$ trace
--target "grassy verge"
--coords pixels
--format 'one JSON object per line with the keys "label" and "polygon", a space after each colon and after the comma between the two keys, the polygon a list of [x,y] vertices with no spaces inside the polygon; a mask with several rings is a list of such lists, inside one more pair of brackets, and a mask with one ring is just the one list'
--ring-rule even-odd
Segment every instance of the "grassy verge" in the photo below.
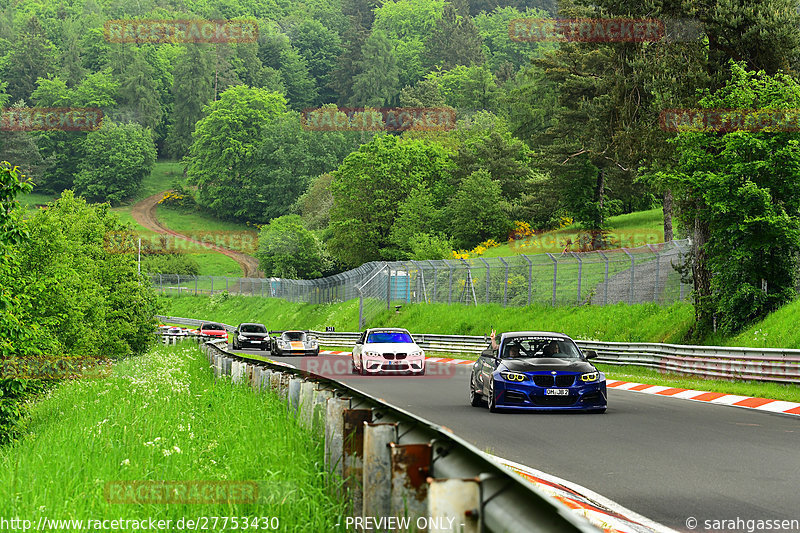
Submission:
{"label": "grassy verge", "polygon": [[[493,327],[499,331],[528,330],[547,330],[562,331],[576,338],[638,342],[676,342],[682,339],[692,322],[693,312],[689,304],[676,304],[664,307],[652,304],[570,307],[557,308],[534,306],[519,308],[504,308],[496,304],[472,306],[437,304],[414,304],[403,306],[399,314],[385,310],[371,325],[404,327],[412,332],[466,335],[487,335]],[[164,314],[221,321],[230,324],[251,321],[262,322],[272,329],[294,328],[324,330],[325,326],[335,326],[337,331],[358,331],[358,301],[354,300],[339,304],[300,304],[269,298],[232,296],[214,299],[204,296],[176,296],[162,298]]]}
{"label": "grassy verge", "polygon": [[[331,531],[345,513],[344,504],[328,496],[325,477],[320,471],[323,458],[322,443],[300,427],[274,394],[255,394],[248,388],[215,381],[196,345],[158,348],[148,355],[119,363],[110,379],[64,383],[32,408],[27,437],[0,452],[0,516],[25,518],[36,523],[41,516],[60,519],[142,519],[151,518],[175,521],[206,516],[229,517],[278,517],[281,531]],[[258,503],[202,503],[198,504],[108,503],[103,492],[108,481],[144,481],[257,481],[259,489]]]}

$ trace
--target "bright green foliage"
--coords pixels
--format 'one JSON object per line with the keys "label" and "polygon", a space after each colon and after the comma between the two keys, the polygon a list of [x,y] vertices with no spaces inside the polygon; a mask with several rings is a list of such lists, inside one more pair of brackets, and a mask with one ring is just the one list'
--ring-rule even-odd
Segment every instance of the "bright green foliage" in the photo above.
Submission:
{"label": "bright green foliage", "polygon": [[439,73],[431,73],[428,78],[438,82],[445,100],[446,104],[457,109],[466,111],[479,109],[494,111],[498,108],[498,98],[499,94],[494,76],[486,65],[478,65],[468,66],[460,65],[450,70]]}
{"label": "bright green foliage", "polygon": [[259,265],[267,277],[273,276],[294,279],[311,279],[321,277],[328,268],[329,261],[326,257],[322,243],[308,230],[304,227],[300,215],[286,215],[272,220],[269,224],[262,227],[259,236],[259,249],[256,255],[259,260]]}
{"label": "bright green foliage", "polygon": [[137,192],[145,177],[149,175],[155,163],[156,153],[151,131],[135,123],[117,124],[105,119],[102,128],[88,134],[82,143],[81,158],[79,164],[79,172],[75,179],[75,191],[92,201],[108,201],[113,205],[117,205]]}
{"label": "bright green foliage", "polygon": [[115,236],[127,230],[105,205],[90,205],[68,191],[47,209],[37,211],[28,224],[30,239],[19,246],[20,268],[26,275],[25,295],[32,301],[31,319],[43,328],[46,337],[56,339],[68,355],[117,357],[145,351],[152,338],[155,309],[154,293],[148,280],[138,277],[133,248],[127,249],[113,245]]}
{"label": "bright green foliage", "polygon": [[[677,137],[676,144],[680,158],[676,172],[670,176],[674,189],[687,200],[681,215],[689,224],[695,217],[709,226],[710,234],[704,248],[711,273],[711,294],[698,294],[697,305],[704,308],[703,317],[716,312],[718,326],[725,332],[734,332],[774,310],[794,297],[797,274],[797,254],[800,249],[800,133],[769,130],[755,133],[743,131],[720,133],[683,132]],[[796,109],[800,107],[800,83],[783,73],[772,76],[746,71],[744,65],[731,63],[732,79],[721,89],[701,100],[701,107],[720,109]],[[758,117],[750,116],[750,124],[758,124]]]}
{"label": "bright green foliage", "polygon": [[447,218],[450,228],[450,232],[458,248],[470,248],[487,239],[505,240],[513,225],[509,217],[510,208],[507,202],[503,199],[501,185],[492,180],[491,175],[485,169],[474,172],[463,180],[447,207]]}
{"label": "bright green foliage", "polygon": [[344,50],[341,44],[340,36],[317,20],[306,19],[292,29],[292,43],[294,47],[305,60],[308,66],[308,72],[313,77],[318,93],[318,97],[314,104],[335,102],[337,94],[329,85],[332,80],[331,73],[334,69],[338,58]]}
{"label": "bright green foliage", "polygon": [[424,260],[447,259],[452,257],[453,244],[452,239],[445,237],[440,234],[432,234],[420,233],[413,236],[409,239],[409,246],[411,250],[409,259],[416,260]]}
{"label": "bright green foliage", "polygon": [[398,210],[398,215],[392,226],[390,234],[390,240],[400,251],[399,255],[403,256],[403,252],[410,253],[413,248],[411,244],[414,237],[420,234],[436,234],[441,227],[443,215],[440,209],[436,209],[435,200],[426,186],[422,184],[411,191],[407,198],[403,200]]}
{"label": "bright green foliage", "polygon": [[349,155],[335,173],[331,189],[334,200],[331,217],[329,250],[344,264],[354,266],[368,261],[395,258],[386,256],[391,243],[389,236],[401,204],[413,190],[424,183],[431,192],[436,203],[441,206],[450,191],[441,188],[448,182],[452,166],[448,153],[441,145],[416,139],[401,141],[395,135],[378,137]]}
{"label": "bright green foliage", "polygon": [[243,215],[239,202],[242,194],[256,194],[252,189],[252,177],[253,167],[257,162],[257,147],[268,124],[286,110],[286,100],[280,94],[241,85],[230,89],[223,93],[218,101],[212,103],[205,109],[206,117],[198,122],[188,161],[188,178],[199,187],[197,198],[198,203],[222,218]]}
{"label": "bright green foliage", "polygon": [[259,35],[259,57],[264,66],[280,73],[281,82],[285,88],[285,96],[290,106],[297,111],[311,106],[317,99],[317,89],[314,78],[309,71],[309,65],[307,61],[292,45],[288,37],[282,33],[277,25],[273,23],[262,29]]}
{"label": "bright green foliage", "polygon": [[531,56],[540,55],[542,51],[554,47],[547,43],[524,42],[512,41],[509,35],[509,25],[512,20],[526,18],[542,18],[548,15],[544,12],[531,7],[522,11],[514,7],[509,6],[505,7],[497,7],[493,11],[476,15],[474,21],[482,39],[483,51],[486,58],[488,67],[495,73],[499,72],[504,65],[510,65],[514,72],[529,64]]}

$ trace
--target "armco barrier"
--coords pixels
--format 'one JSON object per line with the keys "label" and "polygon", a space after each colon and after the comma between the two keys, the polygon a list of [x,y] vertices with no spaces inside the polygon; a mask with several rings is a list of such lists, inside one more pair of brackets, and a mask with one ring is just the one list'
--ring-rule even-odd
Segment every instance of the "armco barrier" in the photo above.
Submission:
{"label": "armco barrier", "polygon": [[[413,525],[403,530],[418,528],[429,531],[556,533],[599,532],[594,526],[576,515],[565,505],[540,492],[520,477],[448,430],[334,380],[285,365],[254,360],[225,351],[223,339],[201,344],[216,377],[230,376],[233,381],[257,390],[269,389],[278,394],[303,425],[314,433],[325,436],[325,469],[342,478],[352,504],[350,517],[387,517],[408,518]],[[343,530],[358,529],[356,525],[344,523]]]}
{"label": "armco barrier", "polygon": [[[650,343],[630,343],[575,340],[581,350],[595,350],[598,355],[596,362],[617,365],[634,365],[657,369],[661,371],[700,376],[706,378],[740,379],[758,381],[800,384],[800,350],[792,349],[728,347]],[[427,334],[414,334],[414,338],[423,349],[429,352],[478,354],[486,348],[489,342],[488,337]],[[354,345],[359,333],[347,332],[311,332],[323,345],[348,347]],[[176,317],[157,317],[166,322],[193,325],[201,321]]]}

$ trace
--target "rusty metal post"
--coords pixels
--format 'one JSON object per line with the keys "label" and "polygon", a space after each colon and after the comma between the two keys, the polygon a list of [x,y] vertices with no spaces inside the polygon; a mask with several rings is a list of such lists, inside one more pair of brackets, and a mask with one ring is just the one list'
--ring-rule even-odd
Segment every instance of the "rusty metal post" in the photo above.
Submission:
{"label": "rusty metal post", "polygon": [[280,385],[282,377],[282,372],[271,372],[269,380],[269,389],[277,395],[279,395],[280,391]]}
{"label": "rusty metal post", "polygon": [[303,381],[300,386],[300,391],[298,409],[298,417],[302,426],[310,430],[312,425],[313,405],[313,396],[316,383],[308,381]]}
{"label": "rusty metal post", "polygon": [[[428,486],[427,479],[430,472],[432,457],[432,445],[428,443],[402,445],[390,443],[392,473],[391,478],[391,506],[390,513],[386,516],[409,517],[415,520],[420,517],[427,516],[428,508]],[[419,530],[422,533],[426,530]]]}
{"label": "rusty metal post", "polygon": [[283,373],[281,377],[279,388],[279,393],[280,399],[288,404],[289,398],[289,383],[292,376],[287,373]]}
{"label": "rusty metal post", "polygon": [[246,375],[247,379],[246,383],[252,388],[255,389],[256,387],[254,379],[255,379],[255,375],[257,367],[252,364],[246,365]]}
{"label": "rusty metal post", "polygon": [[428,501],[428,533],[443,532],[478,533],[480,529],[478,517],[480,505],[480,482],[477,478],[469,479],[439,479],[429,478]]}
{"label": "rusty metal post", "polygon": [[333,391],[328,389],[315,389],[314,391],[312,409],[312,420],[311,429],[314,434],[324,433],[327,404],[327,400],[332,399],[334,395]]}
{"label": "rusty metal post", "polygon": [[363,511],[361,516],[390,516],[391,504],[391,454],[389,445],[397,440],[397,423],[364,423],[363,486]]}
{"label": "rusty metal post", "polygon": [[304,381],[298,377],[290,377],[288,387],[288,404],[290,411],[296,414],[299,408],[300,400],[300,393],[302,384]]}
{"label": "rusty metal post", "polygon": [[372,409],[346,409],[343,413],[343,475],[345,489],[349,492],[352,506],[348,511],[353,516],[359,516],[363,509],[362,499],[363,495],[362,489],[363,473],[363,452],[364,422],[372,422]]}
{"label": "rusty metal post", "polygon": [[326,472],[336,473],[341,478],[343,473],[343,439],[344,425],[343,412],[350,407],[351,402],[349,398],[333,398],[327,401],[326,412],[325,437],[325,446],[324,463],[326,467]]}

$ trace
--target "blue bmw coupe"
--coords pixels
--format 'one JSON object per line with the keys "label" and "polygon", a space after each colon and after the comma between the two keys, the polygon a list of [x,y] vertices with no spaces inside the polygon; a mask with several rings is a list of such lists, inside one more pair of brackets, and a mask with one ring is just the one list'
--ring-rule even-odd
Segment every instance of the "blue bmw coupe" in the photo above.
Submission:
{"label": "blue bmw coupe", "polygon": [[587,360],[597,356],[593,351],[582,352],[570,337],[560,333],[530,332],[509,332],[502,334],[496,349],[491,345],[483,352],[472,368],[469,395],[471,404],[476,407],[486,405],[491,413],[500,410],[577,410],[598,413],[606,412],[607,405],[606,376]]}

